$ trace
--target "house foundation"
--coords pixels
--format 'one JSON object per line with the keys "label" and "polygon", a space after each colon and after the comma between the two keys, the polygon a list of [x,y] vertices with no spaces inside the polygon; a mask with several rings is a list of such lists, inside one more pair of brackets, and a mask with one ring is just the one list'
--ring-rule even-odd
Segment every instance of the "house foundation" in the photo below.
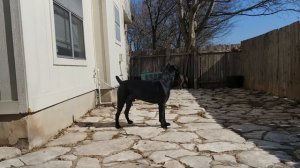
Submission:
{"label": "house foundation", "polygon": [[95,99],[96,95],[95,90],[91,92],[87,93],[63,102],[42,110],[38,112],[21,117],[18,115],[7,116],[7,121],[2,120],[0,123],[0,145],[16,145],[21,144],[23,148],[31,149],[43,145],[50,139],[63,129],[69,126],[78,119],[90,110],[95,107]]}

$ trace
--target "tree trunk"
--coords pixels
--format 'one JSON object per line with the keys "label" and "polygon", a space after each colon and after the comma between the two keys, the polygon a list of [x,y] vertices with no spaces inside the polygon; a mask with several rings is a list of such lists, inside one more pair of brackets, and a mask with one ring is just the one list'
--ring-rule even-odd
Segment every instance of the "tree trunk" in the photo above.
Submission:
{"label": "tree trunk", "polygon": [[156,47],[157,40],[156,33],[156,29],[152,29],[152,49],[155,50],[157,46]]}

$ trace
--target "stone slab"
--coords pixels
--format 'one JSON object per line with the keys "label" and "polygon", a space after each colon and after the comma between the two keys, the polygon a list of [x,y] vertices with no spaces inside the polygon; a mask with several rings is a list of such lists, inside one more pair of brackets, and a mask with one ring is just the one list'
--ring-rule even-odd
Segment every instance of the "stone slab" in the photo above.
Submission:
{"label": "stone slab", "polygon": [[94,139],[92,140],[98,141],[109,140],[111,139],[119,133],[119,131],[97,131],[99,132],[95,132],[92,137]]}
{"label": "stone slab", "polygon": [[262,126],[254,124],[248,123],[249,124],[233,125],[228,128],[232,128],[232,129],[243,133],[253,131],[268,131],[272,129],[272,128],[266,126]]}
{"label": "stone slab", "polygon": [[245,142],[245,139],[241,137],[241,136],[234,132],[230,130],[224,129],[216,129],[212,130],[199,130],[195,132],[200,136],[206,140],[203,142],[220,142],[224,141],[231,142],[236,142],[241,143]]}
{"label": "stone slab", "polygon": [[238,161],[241,163],[257,168],[267,167],[272,166],[277,163],[280,163],[280,160],[275,156],[264,151],[246,151],[239,153],[237,156]]}
{"label": "stone slab", "polygon": [[69,155],[64,155],[60,156],[60,158],[61,160],[72,161],[77,159],[77,156],[71,154]]}
{"label": "stone slab", "polygon": [[263,134],[267,131],[254,131],[252,132],[251,132],[243,134],[243,137],[251,139],[262,139]]}
{"label": "stone slab", "polygon": [[248,140],[254,142],[257,146],[263,149],[293,149],[292,147],[284,145],[281,145],[280,143],[268,141],[260,140],[259,140],[252,139]]}
{"label": "stone slab", "polygon": [[118,138],[120,139],[116,139],[104,141],[93,142],[89,144],[80,146],[76,148],[74,153],[75,155],[90,156],[106,156],[111,154],[117,152],[127,149],[131,146],[133,145],[134,141],[130,139],[126,138]]}
{"label": "stone slab", "polygon": [[185,124],[182,126],[186,127],[184,130],[192,131],[203,130],[221,129],[224,127],[216,123],[188,123],[190,124]]}
{"label": "stone slab", "polygon": [[300,140],[296,135],[280,132],[269,132],[265,135],[264,139],[270,141],[282,143],[288,143],[299,142]]}
{"label": "stone slab", "polygon": [[84,140],[87,136],[87,134],[83,132],[79,132],[77,133],[68,133],[62,136],[57,139],[54,140],[47,144],[47,146],[57,146],[72,145]]}
{"label": "stone slab", "polygon": [[76,168],[99,168],[101,167],[100,164],[99,160],[95,158],[85,157],[81,158],[80,158],[77,163]]}
{"label": "stone slab", "polygon": [[227,154],[220,154],[218,155],[213,155],[214,160],[219,161],[223,162],[222,161],[237,163],[236,162],[236,158],[234,156]]}
{"label": "stone slab", "polygon": [[107,157],[103,159],[103,163],[117,162],[126,161],[131,161],[141,159],[142,157],[141,155],[132,151],[125,151],[121,152],[117,154],[110,156]]}
{"label": "stone slab", "polygon": [[0,147],[0,160],[7,159],[14,157],[21,154],[21,152],[18,148],[12,147]]}
{"label": "stone slab", "polygon": [[194,168],[210,168],[210,162],[212,161],[211,157],[203,156],[188,156],[180,158],[180,161],[189,167]]}
{"label": "stone slab", "polygon": [[1,162],[0,163],[0,168],[7,168],[16,167],[20,167],[24,165],[25,164],[18,159],[14,158],[14,159],[5,160]]}
{"label": "stone slab", "polygon": [[180,147],[180,146],[174,143],[162,142],[156,141],[144,140],[140,140],[138,143],[133,146],[133,149],[140,150],[138,151],[144,152],[160,150],[166,150],[175,149],[179,149]]}
{"label": "stone slab", "polygon": [[56,161],[51,161],[37,165],[31,166],[26,166],[22,168],[71,168],[72,164],[72,162],[70,161],[62,161],[54,160]]}
{"label": "stone slab", "polygon": [[192,141],[194,139],[198,138],[198,137],[195,133],[185,132],[177,132],[173,131],[171,132],[167,132],[161,135],[151,139],[153,139],[153,140],[169,142],[182,143],[188,143]]}
{"label": "stone slab", "polygon": [[127,127],[123,129],[125,130],[127,134],[135,135],[139,136],[143,139],[147,139],[155,137],[164,131],[165,130],[161,128],[151,127]]}
{"label": "stone slab", "polygon": [[218,153],[222,152],[231,151],[248,150],[254,147],[255,146],[251,143],[244,143],[244,144],[228,142],[214,142],[210,143],[202,144],[197,145],[198,150],[201,151],[209,151]]}
{"label": "stone slab", "polygon": [[176,160],[171,160],[166,162],[165,162],[163,167],[168,168],[185,168],[181,163]]}
{"label": "stone slab", "polygon": [[149,157],[149,159],[151,159],[156,163],[161,163],[177,158],[185,156],[189,156],[196,155],[198,154],[196,152],[192,152],[187,150],[180,149],[178,150],[172,150],[160,151],[156,151],[152,153]]}
{"label": "stone slab", "polygon": [[38,151],[26,154],[18,158],[27,165],[35,165],[43,163],[53,159],[57,157],[65,154],[71,150],[70,148],[62,147],[47,147],[49,148],[45,148]]}

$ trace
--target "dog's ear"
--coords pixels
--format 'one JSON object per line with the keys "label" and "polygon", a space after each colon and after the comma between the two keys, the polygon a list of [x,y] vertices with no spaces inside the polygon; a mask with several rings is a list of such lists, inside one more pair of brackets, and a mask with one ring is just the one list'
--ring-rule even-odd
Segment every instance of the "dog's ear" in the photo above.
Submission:
{"label": "dog's ear", "polygon": [[169,71],[170,64],[168,63],[166,66],[162,67],[162,72],[166,72]]}
{"label": "dog's ear", "polygon": [[169,69],[171,65],[169,63],[166,65],[166,69]]}

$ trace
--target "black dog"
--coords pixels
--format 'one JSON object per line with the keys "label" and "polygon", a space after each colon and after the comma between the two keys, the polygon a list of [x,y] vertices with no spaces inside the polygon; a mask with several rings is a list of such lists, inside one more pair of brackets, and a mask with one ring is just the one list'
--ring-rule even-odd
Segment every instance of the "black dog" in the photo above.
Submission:
{"label": "black dog", "polygon": [[166,122],[165,115],[165,105],[168,99],[169,99],[170,91],[175,75],[175,71],[174,67],[168,64],[166,68],[163,72],[160,80],[152,81],[133,80],[121,81],[117,75],[116,78],[120,85],[118,89],[117,96],[118,96],[117,111],[115,118],[115,128],[122,128],[119,124],[119,116],[126,102],[125,117],[129,125],[133,123],[129,118],[129,111],[132,105],[132,102],[136,99],[145,101],[150,103],[159,104],[159,119],[162,128],[166,128],[171,124]]}

